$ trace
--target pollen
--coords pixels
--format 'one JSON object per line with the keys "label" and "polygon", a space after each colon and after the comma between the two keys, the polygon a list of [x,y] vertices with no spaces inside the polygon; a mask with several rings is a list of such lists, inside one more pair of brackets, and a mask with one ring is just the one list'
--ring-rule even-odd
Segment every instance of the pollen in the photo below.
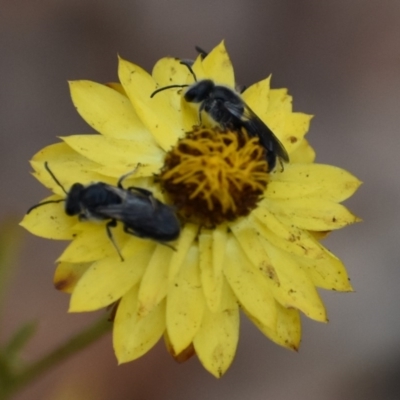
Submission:
{"label": "pollen", "polygon": [[167,153],[164,166],[159,177],[160,182],[183,219],[209,227],[247,215],[255,208],[257,203],[264,192],[268,181],[268,165],[264,148],[260,144],[258,138],[250,138],[245,130],[223,130],[219,128],[198,128],[188,133]]}

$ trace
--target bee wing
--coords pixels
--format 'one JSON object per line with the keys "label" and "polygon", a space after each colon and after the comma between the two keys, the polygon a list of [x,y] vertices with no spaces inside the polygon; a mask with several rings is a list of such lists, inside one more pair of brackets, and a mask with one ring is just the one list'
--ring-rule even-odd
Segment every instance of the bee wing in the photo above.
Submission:
{"label": "bee wing", "polygon": [[[152,239],[161,242],[174,240],[178,237],[180,230],[179,222],[174,212],[170,206],[163,204],[153,198],[151,199],[128,192],[126,199],[122,204],[113,204],[96,208],[96,212],[105,217],[116,220],[124,224],[124,231],[139,237]],[[155,206],[152,199],[154,199]]]}
{"label": "bee wing", "polygon": [[118,194],[122,198],[122,203],[111,204],[103,205],[96,207],[96,212],[109,218],[118,220],[128,225],[133,225],[140,220],[146,218],[152,211],[153,207],[149,198],[141,193],[136,193],[128,190],[111,187],[111,190]]}
{"label": "bee wing", "polygon": [[285,161],[289,163],[289,157],[287,152],[283,145],[268,126],[243,102],[242,105],[227,101],[223,104],[229,112],[240,121],[242,125],[248,132],[252,136],[258,136],[259,140],[263,147],[272,152]]}
{"label": "bee wing", "polygon": [[110,205],[100,206],[96,208],[96,212],[107,218],[114,219],[118,221],[122,222],[128,225],[134,225],[142,216],[142,211],[136,208],[136,207],[124,204],[112,204]]}
{"label": "bee wing", "polygon": [[133,186],[126,188],[121,188],[112,186],[108,186],[108,190],[118,195],[124,203],[134,203],[136,207],[136,205],[140,202],[143,204],[150,202],[154,207],[156,206],[152,192],[146,189],[138,187]]}

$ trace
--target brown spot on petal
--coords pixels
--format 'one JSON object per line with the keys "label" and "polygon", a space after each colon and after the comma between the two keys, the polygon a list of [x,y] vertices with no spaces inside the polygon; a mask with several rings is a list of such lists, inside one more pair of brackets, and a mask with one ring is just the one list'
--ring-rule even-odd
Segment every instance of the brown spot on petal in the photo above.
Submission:
{"label": "brown spot on petal", "polygon": [[293,144],[297,142],[299,140],[294,136],[290,136],[289,139],[289,141]]}
{"label": "brown spot on petal", "polygon": [[265,274],[269,277],[268,278],[275,282],[278,286],[280,286],[280,282],[279,278],[275,269],[271,264],[267,262],[263,262],[260,266],[260,270]]}
{"label": "brown spot on petal", "polygon": [[321,240],[328,236],[331,232],[332,231],[309,231],[309,232],[315,239],[320,240]]}
{"label": "brown spot on petal", "polygon": [[120,304],[120,300],[117,301],[107,307],[107,310],[110,310],[110,314],[108,320],[108,321],[113,322],[114,322],[115,318],[118,308],[119,304]]}
{"label": "brown spot on petal", "polygon": [[288,346],[288,348],[289,348],[297,352],[298,352],[299,348],[299,346],[292,343],[289,343],[287,340],[286,342]]}
{"label": "brown spot on petal", "polygon": [[171,343],[167,332],[164,332],[164,339],[167,350],[178,363],[182,363],[188,360],[194,355],[196,354],[194,347],[192,343],[186,348],[178,354],[175,351]]}
{"label": "brown spot on petal", "polygon": [[76,283],[79,278],[78,276],[72,273],[62,279],[54,282],[54,285],[57,290],[65,292],[70,292],[73,287],[74,287]]}
{"label": "brown spot on petal", "polygon": [[188,347],[178,354],[172,354],[172,355],[177,362],[180,363],[186,362],[188,360],[193,356],[196,354],[193,344],[191,343]]}

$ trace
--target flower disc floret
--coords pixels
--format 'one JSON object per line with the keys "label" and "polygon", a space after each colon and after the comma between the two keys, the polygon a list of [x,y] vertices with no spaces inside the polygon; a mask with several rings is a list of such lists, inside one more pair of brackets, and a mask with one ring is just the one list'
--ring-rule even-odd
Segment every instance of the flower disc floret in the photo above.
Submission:
{"label": "flower disc floret", "polygon": [[266,187],[268,180],[268,166],[265,156],[265,150],[259,143],[258,138],[249,138],[245,131],[225,130],[218,128],[199,128],[189,133],[167,154],[160,178],[163,186],[171,198],[173,204],[177,207],[184,218],[210,227],[227,220],[231,221],[241,216],[248,215],[255,207]]}

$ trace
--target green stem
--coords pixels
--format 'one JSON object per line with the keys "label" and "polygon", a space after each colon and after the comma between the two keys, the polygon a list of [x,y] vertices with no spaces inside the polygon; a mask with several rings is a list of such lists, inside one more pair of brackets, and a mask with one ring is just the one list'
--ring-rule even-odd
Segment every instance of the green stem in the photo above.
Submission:
{"label": "green stem", "polygon": [[49,353],[42,358],[31,365],[24,368],[21,372],[14,374],[12,378],[3,389],[1,393],[2,388],[0,388],[0,400],[4,400],[10,397],[12,394],[21,389],[42,374],[49,370],[57,364],[86,347],[94,342],[106,333],[110,331],[113,324],[103,317],[88,328],[78,334],[70,339],[65,343]]}

